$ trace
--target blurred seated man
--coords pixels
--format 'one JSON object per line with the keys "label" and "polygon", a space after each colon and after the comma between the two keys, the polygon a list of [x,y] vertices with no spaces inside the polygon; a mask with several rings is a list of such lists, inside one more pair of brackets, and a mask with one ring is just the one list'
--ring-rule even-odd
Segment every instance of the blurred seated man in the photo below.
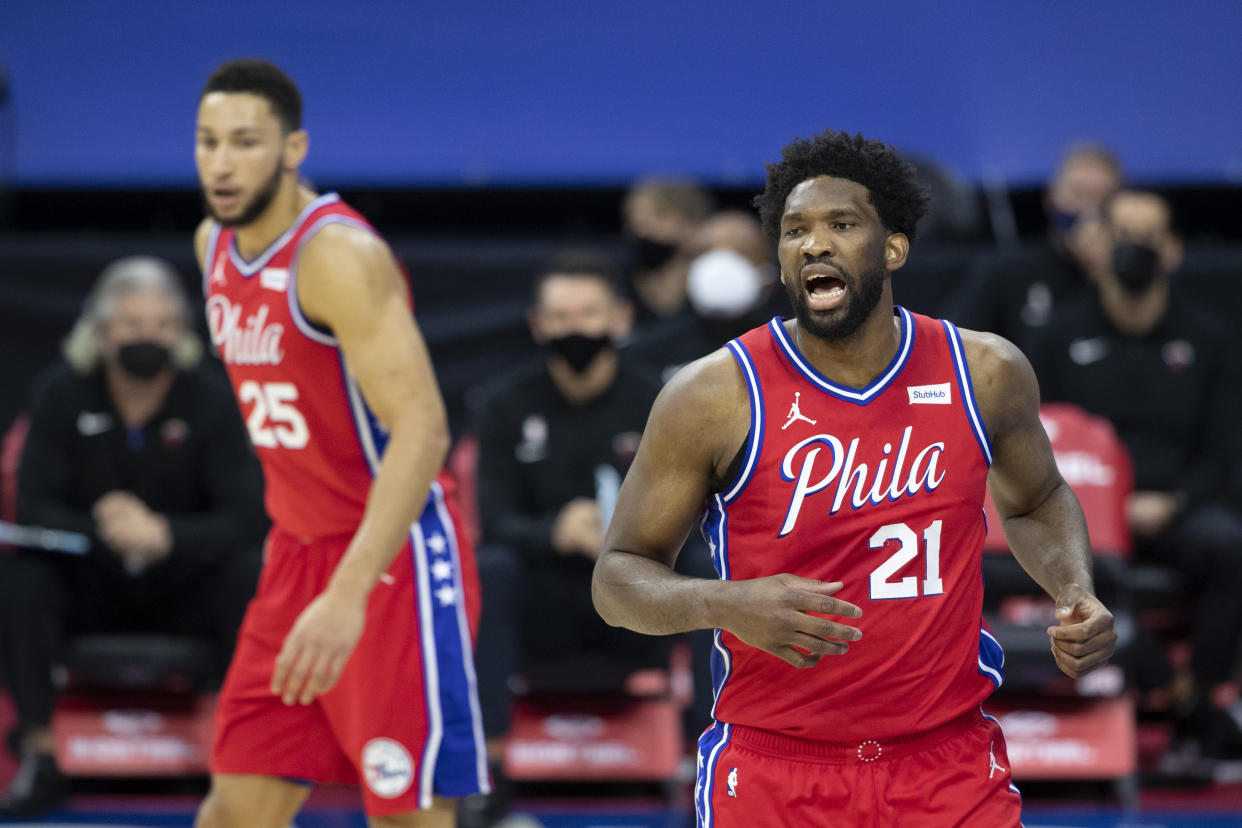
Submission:
{"label": "blurred seated man", "polygon": [[664,382],[680,367],[721,347],[728,341],[780,314],[790,311],[783,291],[777,291],[778,277],[773,261],[773,248],[753,213],[737,210],[727,210],[712,214],[686,242],[685,249],[693,255],[687,271],[687,295],[691,313],[660,321],[637,333],[627,349],[636,357],[659,371]]}
{"label": "blurred seated man", "polygon": [[54,701],[52,667],[65,651],[66,636],[86,632],[135,632],[197,635],[214,641],[216,654],[213,670],[223,676],[243,613],[256,584],[264,527],[261,474],[227,386],[199,366],[202,348],[192,330],[190,308],[173,269],[160,259],[133,257],[114,262],[101,275],[63,349],[68,364],[56,365],[36,386],[28,410],[30,425],[18,473],[17,511],[20,523],[87,535],[90,551],[81,556],[31,550],[0,555],[0,651],[17,709],[23,762],[0,813],[20,817],[55,808],[67,793],[54,758],[50,722]]}
{"label": "blurred seated man", "polygon": [[690,257],[686,246],[712,210],[712,199],[699,185],[684,179],[651,177],[639,180],[627,192],[623,205],[623,227],[634,257],[633,297],[635,302],[637,328],[641,329],[653,323],[675,317],[685,311],[687,300],[686,282]]}
{"label": "blurred seated man", "polygon": [[1110,420],[1133,456],[1136,487],[1126,509],[1138,557],[1158,561],[1182,571],[1193,589],[1192,668],[1197,690],[1186,702],[1188,717],[1182,722],[1184,741],[1204,755],[1219,757],[1237,753],[1237,729],[1222,712],[1236,697],[1239,646],[1242,636],[1242,518],[1225,504],[1231,470],[1236,463],[1238,396],[1235,340],[1192,298],[1170,289],[1184,252],[1167,203],[1153,192],[1122,191],[1105,202],[1101,216],[1103,230],[1110,242],[1112,256],[1095,272],[1096,291],[1058,312],[1049,323],[1032,359],[1046,401],[1070,401]]}
{"label": "blurred seated man", "polygon": [[[620,485],[633,457],[660,383],[620,355],[616,345],[630,330],[632,309],[620,293],[611,263],[592,252],[584,251],[561,254],[536,278],[529,326],[543,353],[538,361],[489,385],[480,408],[478,494],[483,543],[477,555],[484,604],[476,660],[484,724],[492,760],[499,762],[509,723],[509,678],[520,669],[578,686],[592,681],[600,690],[618,688],[625,675],[639,668],[668,665],[667,641],[608,626],[594,610],[590,593],[591,576]],[[493,802],[494,818],[504,805]]]}
{"label": "blurred seated man", "polygon": [[958,298],[945,315],[960,326],[996,333],[1007,338],[1028,354],[1041,329],[1048,323],[1055,309],[1078,298],[1090,288],[1087,272],[1108,251],[1097,231],[1099,224],[1094,221],[1104,200],[1119,189],[1124,178],[1119,160],[1109,149],[1089,143],[1071,146],[1048,185],[1043,200],[1049,226],[1045,237],[1024,242],[1020,247],[985,256],[972,269]]}

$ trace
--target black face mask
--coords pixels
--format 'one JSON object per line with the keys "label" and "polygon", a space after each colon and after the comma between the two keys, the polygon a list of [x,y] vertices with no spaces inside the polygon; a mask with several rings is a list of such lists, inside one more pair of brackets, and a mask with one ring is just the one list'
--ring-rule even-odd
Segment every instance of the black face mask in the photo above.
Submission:
{"label": "black face mask", "polygon": [[1129,242],[1120,242],[1113,248],[1112,263],[1113,270],[1122,287],[1129,293],[1135,295],[1142,294],[1154,283],[1159,274],[1158,254],[1154,249],[1144,244]]}
{"label": "black face mask", "polygon": [[629,241],[635,260],[636,267],[640,271],[646,271],[658,269],[670,261],[676,254],[678,250],[678,245],[654,240],[643,236],[632,236]]}
{"label": "black face mask", "polygon": [[586,370],[598,354],[613,347],[612,338],[607,335],[593,337],[577,333],[546,341],[545,347],[549,353],[562,357],[576,374]]}
{"label": "black face mask", "polygon": [[118,349],[118,359],[121,366],[128,374],[139,379],[151,379],[160,373],[170,363],[171,353],[167,347],[155,342],[145,341],[125,344]]}

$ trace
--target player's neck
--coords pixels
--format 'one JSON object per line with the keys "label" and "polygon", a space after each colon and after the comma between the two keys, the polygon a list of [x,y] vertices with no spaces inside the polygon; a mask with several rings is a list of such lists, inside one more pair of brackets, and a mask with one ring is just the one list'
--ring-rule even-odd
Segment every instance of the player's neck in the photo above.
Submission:
{"label": "player's neck", "polygon": [[896,354],[901,342],[901,318],[892,313],[892,302],[881,300],[875,311],[852,336],[836,341],[827,340],[809,333],[795,322],[791,330],[797,347],[819,373],[836,383],[851,388],[862,388],[868,385],[889,365]]}
{"label": "player's neck", "polygon": [[296,178],[291,178],[288,183],[282,185],[267,208],[254,222],[237,228],[235,238],[238,251],[244,259],[251,260],[259,255],[291,226],[305,207],[316,198],[316,193],[298,185]]}
{"label": "player's neck", "polygon": [[554,357],[547,361],[548,372],[554,385],[562,396],[572,405],[582,405],[598,397],[607,391],[615,381],[619,368],[619,355],[614,348],[599,353],[587,368],[581,373],[576,372],[562,359]]}

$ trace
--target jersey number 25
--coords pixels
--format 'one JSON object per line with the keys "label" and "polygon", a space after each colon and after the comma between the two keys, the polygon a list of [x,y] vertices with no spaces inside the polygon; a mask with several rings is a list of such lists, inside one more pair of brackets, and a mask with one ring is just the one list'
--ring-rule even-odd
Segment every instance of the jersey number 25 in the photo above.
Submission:
{"label": "jersey number 25", "polygon": [[270,382],[261,384],[251,379],[241,383],[238,393],[240,402],[244,405],[254,403],[246,422],[252,442],[256,448],[273,448],[302,449],[308,444],[309,431],[304,417],[293,404],[298,398],[298,390],[294,384],[286,382]]}

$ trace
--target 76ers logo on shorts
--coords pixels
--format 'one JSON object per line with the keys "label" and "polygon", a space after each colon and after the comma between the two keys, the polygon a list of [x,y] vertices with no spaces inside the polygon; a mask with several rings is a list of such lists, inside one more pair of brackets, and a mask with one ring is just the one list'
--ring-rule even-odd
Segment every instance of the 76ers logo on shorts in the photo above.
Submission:
{"label": "76ers logo on shorts", "polygon": [[408,790],[413,780],[413,763],[409,752],[398,742],[385,738],[375,738],[366,743],[362,752],[362,762],[366,784],[377,796],[388,799],[398,797]]}

